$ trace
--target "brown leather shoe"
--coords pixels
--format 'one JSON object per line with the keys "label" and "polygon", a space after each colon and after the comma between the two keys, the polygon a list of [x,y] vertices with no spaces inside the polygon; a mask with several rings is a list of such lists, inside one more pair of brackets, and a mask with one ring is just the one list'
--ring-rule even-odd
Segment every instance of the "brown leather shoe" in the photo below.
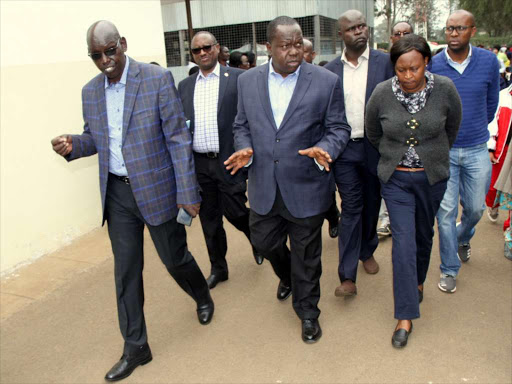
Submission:
{"label": "brown leather shoe", "polygon": [[355,283],[350,280],[344,280],[335,290],[335,296],[338,297],[348,296],[352,296],[357,294],[357,288],[355,284]]}
{"label": "brown leather shoe", "polygon": [[376,261],[374,257],[373,256],[371,257],[365,261],[363,263],[364,270],[369,274],[374,274],[378,273],[379,269],[379,265]]}

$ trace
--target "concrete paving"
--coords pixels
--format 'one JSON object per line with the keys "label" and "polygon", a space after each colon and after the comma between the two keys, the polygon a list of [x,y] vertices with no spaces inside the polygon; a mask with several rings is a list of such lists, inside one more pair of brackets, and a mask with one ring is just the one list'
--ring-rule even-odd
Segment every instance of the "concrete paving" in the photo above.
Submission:
{"label": "concrete paving", "polygon": [[[337,241],[329,238],[324,224],[322,294],[320,303],[323,337],[316,345],[306,345],[300,339],[301,326],[291,306],[291,300],[281,303],[274,298],[278,282],[267,260],[262,266],[255,265],[246,238],[227,223],[229,250],[230,279],[211,290],[217,308],[211,325],[201,327],[196,319],[194,303],[172,280],[161,263],[147,234],[145,245],[145,309],[149,339],[154,359],[150,364],[140,367],[123,382],[130,383],[512,383],[512,263],[503,257],[503,239],[501,227],[506,215],[502,211],[498,223],[494,224],[483,218],[472,242],[472,259],[462,267],[454,294],[443,293],[437,289],[439,256],[436,237],[420,318],[414,322],[414,331],[405,350],[392,349],[390,340],[394,328],[391,263],[391,238],[383,240],[375,254],[382,270],[372,277],[359,268],[357,297],[347,299],[336,298],[333,291],[337,285]],[[3,279],[1,284],[0,383],[102,383],[104,374],[121,355],[122,341],[118,329],[115,305],[112,256],[105,229],[98,229],[53,254],[49,255]],[[189,246],[206,275],[209,271],[209,263],[198,219],[188,231]]]}

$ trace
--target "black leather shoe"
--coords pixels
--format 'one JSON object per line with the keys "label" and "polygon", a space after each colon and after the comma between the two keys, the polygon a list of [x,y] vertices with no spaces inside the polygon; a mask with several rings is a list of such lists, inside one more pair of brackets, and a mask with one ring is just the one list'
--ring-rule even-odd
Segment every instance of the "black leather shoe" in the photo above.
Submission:
{"label": "black leather shoe", "polygon": [[283,281],[280,281],[277,291],[277,298],[279,301],[283,301],[290,297],[292,290],[291,286],[288,284],[283,283]]}
{"label": "black leather shoe", "polygon": [[302,322],[302,338],[305,343],[314,343],[318,341],[322,335],[322,331],[318,319],[303,319]]}
{"label": "black leather shoe", "polygon": [[117,381],[123,379],[127,377],[140,365],[144,365],[148,363],[152,360],[152,356],[151,351],[148,344],[144,344],[136,353],[129,355],[124,354],[121,358],[107,373],[105,377],[105,381]]}
{"label": "black leather shoe", "polygon": [[219,282],[223,282],[229,279],[227,275],[222,275],[212,274],[206,279],[209,289],[213,289]]}
{"label": "black leather shoe", "polygon": [[210,298],[210,302],[206,304],[200,305],[197,306],[197,313],[198,319],[200,324],[205,325],[209,324],[211,322],[214,312],[214,302]]}
{"label": "black leather shoe", "polygon": [[261,265],[263,263],[264,259],[263,255],[255,250],[253,250],[253,255],[255,260],[257,264],[257,265]]}
{"label": "black leather shoe", "polygon": [[423,291],[418,289],[419,302],[420,304],[423,300]]}
{"label": "black leather shoe", "polygon": [[392,339],[392,343],[393,347],[397,348],[401,348],[406,346],[407,344],[408,338],[413,329],[413,326],[411,321],[411,326],[409,332],[405,329],[401,328],[397,330],[393,333]]}

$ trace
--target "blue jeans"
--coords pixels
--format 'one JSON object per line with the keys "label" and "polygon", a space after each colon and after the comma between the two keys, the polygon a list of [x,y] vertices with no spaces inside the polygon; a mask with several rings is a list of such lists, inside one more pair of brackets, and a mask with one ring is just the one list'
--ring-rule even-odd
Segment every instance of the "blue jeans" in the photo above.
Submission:
{"label": "blue jeans", "polygon": [[[475,233],[475,226],[479,221],[485,209],[485,197],[489,188],[492,168],[486,143],[472,147],[462,148],[451,148],[450,153],[450,175],[446,192],[437,215],[439,234],[439,246],[441,262],[440,269],[442,273],[453,276],[457,275],[461,265],[457,253],[459,244],[468,244]],[[455,226],[458,213],[459,196],[462,208],[461,225]]]}

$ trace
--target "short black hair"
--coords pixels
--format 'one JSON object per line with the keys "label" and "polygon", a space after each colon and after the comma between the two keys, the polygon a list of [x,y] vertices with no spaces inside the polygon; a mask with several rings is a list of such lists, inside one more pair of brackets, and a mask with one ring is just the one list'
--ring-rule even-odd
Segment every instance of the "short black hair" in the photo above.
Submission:
{"label": "short black hair", "polygon": [[392,27],[391,32],[393,32],[394,28],[399,24],[404,23],[408,25],[409,25],[410,29],[411,29],[411,33],[414,33],[414,29],[412,25],[409,22],[405,21],[399,21],[395,23]]}
{"label": "short black hair", "polygon": [[274,19],[268,24],[267,29],[267,42],[270,44],[275,36],[275,33],[278,26],[283,25],[299,25],[300,28],[300,26],[296,20],[290,17],[286,16],[279,16]]}
{"label": "short black hair", "polygon": [[249,62],[251,65],[256,62],[256,57],[255,53],[251,51],[248,51],[243,54],[247,56]]}
{"label": "short black hair", "polygon": [[499,52],[501,48],[501,46],[499,45],[494,45],[493,48],[494,49],[498,50]]}
{"label": "short black hair", "polygon": [[393,66],[395,66],[397,61],[401,55],[409,52],[414,50],[420,53],[424,58],[428,57],[429,63],[432,56],[431,50],[426,40],[422,37],[418,35],[414,34],[410,34],[403,37],[394,44],[393,45],[390,51],[390,58],[392,62]]}
{"label": "short black hair", "polygon": [[232,67],[238,68],[241,64],[241,61],[242,53],[238,51],[234,51],[230,53],[229,60],[229,66]]}

